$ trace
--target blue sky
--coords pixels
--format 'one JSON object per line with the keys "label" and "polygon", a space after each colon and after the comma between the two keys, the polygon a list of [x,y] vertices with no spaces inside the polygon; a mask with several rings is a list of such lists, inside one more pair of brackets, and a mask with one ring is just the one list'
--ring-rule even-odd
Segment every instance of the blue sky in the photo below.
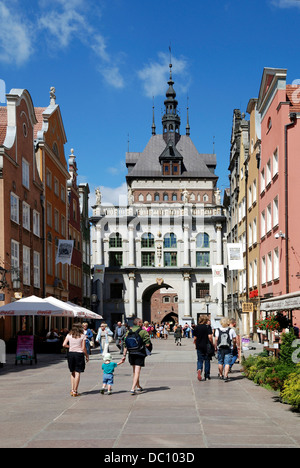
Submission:
{"label": "blue sky", "polygon": [[154,96],[157,133],[161,133],[161,119],[168,78],[169,44],[172,46],[173,75],[182,121],[181,133],[185,133],[187,95],[189,97],[191,137],[200,153],[212,153],[214,137],[220,190],[228,186],[228,170],[233,109],[239,108],[245,113],[249,99],[257,97],[264,67],[288,68],[288,83],[300,78],[299,41],[300,0],[151,0],[51,0],[0,0],[1,33],[0,38],[0,79],[5,82],[6,92],[13,88],[27,88],[36,107],[48,107],[50,86],[56,86],[57,101],[61,109],[68,141],[65,148],[67,159],[73,147],[76,156],[80,181],[89,183],[93,198],[95,188],[101,185],[104,201],[117,202],[120,194],[125,193],[125,154],[129,145],[130,151],[143,151],[151,136],[152,114],[152,96]]}

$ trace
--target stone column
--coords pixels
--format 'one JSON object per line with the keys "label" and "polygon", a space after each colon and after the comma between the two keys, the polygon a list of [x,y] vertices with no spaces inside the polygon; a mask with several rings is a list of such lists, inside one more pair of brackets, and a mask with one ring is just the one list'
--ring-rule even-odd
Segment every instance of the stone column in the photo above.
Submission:
{"label": "stone column", "polygon": [[136,303],[135,284],[135,276],[134,272],[132,272],[128,274],[129,280],[129,318],[130,318],[136,315]]}
{"label": "stone column", "polygon": [[128,229],[129,237],[129,259],[128,263],[130,267],[135,266],[135,254],[134,235],[134,226],[130,225],[129,225]]}
{"label": "stone column", "polygon": [[189,233],[189,227],[190,226],[186,225],[184,227],[184,266],[190,266],[190,250]]}
{"label": "stone column", "polygon": [[96,238],[97,244],[96,242],[97,247],[97,251],[96,260],[98,265],[102,265],[103,263],[103,247],[102,242],[103,244],[102,238],[101,227],[96,226]]}
{"label": "stone column", "polygon": [[191,300],[190,281],[190,274],[188,273],[184,273],[183,278],[184,276],[184,317],[190,317],[191,315]]}

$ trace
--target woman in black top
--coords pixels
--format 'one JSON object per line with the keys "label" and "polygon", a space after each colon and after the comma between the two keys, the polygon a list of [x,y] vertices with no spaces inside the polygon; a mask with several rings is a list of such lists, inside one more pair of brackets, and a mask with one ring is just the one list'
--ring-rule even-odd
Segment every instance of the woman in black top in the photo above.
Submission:
{"label": "woman in black top", "polygon": [[210,342],[213,346],[213,335],[212,331],[211,326],[207,324],[209,319],[206,315],[200,315],[199,322],[194,331],[194,342],[197,352],[197,376],[199,381],[203,380],[202,379],[203,366],[205,362],[205,380],[208,379],[210,380],[210,357],[208,354],[208,345]]}

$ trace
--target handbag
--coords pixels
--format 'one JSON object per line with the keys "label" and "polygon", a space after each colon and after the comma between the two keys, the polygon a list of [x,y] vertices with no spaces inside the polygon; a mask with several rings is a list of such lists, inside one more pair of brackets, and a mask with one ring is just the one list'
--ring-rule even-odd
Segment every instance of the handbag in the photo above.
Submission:
{"label": "handbag", "polygon": [[215,352],[214,347],[210,341],[208,341],[207,346],[207,355],[210,357],[214,356]]}

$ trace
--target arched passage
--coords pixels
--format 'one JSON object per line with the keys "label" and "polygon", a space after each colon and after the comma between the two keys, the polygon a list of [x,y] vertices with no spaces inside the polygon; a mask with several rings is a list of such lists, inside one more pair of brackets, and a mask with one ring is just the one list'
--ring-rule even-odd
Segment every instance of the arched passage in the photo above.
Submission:
{"label": "arched passage", "polygon": [[175,321],[178,317],[178,296],[177,292],[171,285],[167,284],[153,284],[147,288],[144,292],[142,297],[143,311],[143,320],[151,322]]}

